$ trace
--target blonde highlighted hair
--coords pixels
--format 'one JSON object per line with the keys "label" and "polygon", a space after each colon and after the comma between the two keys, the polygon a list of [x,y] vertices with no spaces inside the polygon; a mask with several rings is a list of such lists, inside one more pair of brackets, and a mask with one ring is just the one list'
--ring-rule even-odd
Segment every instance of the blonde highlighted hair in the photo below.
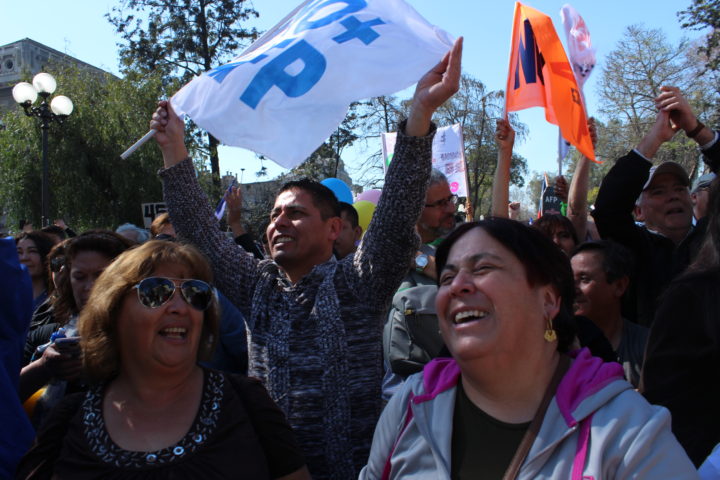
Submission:
{"label": "blonde highlighted hair", "polygon": [[[80,314],[78,322],[85,371],[90,379],[100,381],[108,380],[117,375],[120,368],[120,359],[117,330],[118,318],[123,300],[133,287],[143,279],[152,276],[153,272],[164,265],[181,266],[185,268],[189,277],[212,283],[212,271],[206,258],[195,248],[186,244],[158,240],[149,242],[121,254],[112,264],[108,266],[95,283],[88,301]],[[220,309],[215,295],[210,306],[204,313],[204,320],[197,360],[207,360],[211,355],[218,337]]]}
{"label": "blonde highlighted hair", "polygon": [[155,217],[155,218],[151,224],[150,229],[151,236],[153,237],[157,236],[166,225],[172,225],[168,212],[164,212],[159,215]]}

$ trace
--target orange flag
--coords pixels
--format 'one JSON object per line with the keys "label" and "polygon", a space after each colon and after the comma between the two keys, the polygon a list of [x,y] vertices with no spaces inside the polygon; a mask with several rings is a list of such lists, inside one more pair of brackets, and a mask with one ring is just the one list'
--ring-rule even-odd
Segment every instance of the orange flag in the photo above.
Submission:
{"label": "orange flag", "polygon": [[550,17],[532,8],[516,2],[515,6],[509,71],[506,92],[506,112],[520,110],[536,106],[544,107],[547,121],[559,126],[564,138],[573,145],[585,156],[595,161],[594,151],[587,124],[587,117],[580,92],[563,47],[555,31]]}

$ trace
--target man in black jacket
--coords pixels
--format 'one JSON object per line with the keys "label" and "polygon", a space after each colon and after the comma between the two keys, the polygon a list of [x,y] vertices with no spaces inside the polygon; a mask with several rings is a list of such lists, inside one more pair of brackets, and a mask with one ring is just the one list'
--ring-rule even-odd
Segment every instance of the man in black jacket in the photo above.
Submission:
{"label": "man in black jacket", "polygon": [[[676,87],[661,87],[661,93],[655,100],[659,111],[655,124],[634,150],[618,160],[602,182],[593,213],[601,237],[614,240],[630,249],[636,258],[636,279],[631,296],[634,300],[625,314],[642,325],[650,326],[654,316],[657,298],[671,280],[686,268],[697,251],[704,235],[705,221],[692,226],[692,207],[688,188],[690,183],[687,174],[681,166],[671,161],[652,168],[651,159],[663,143],[671,139],[679,129],[683,129],[688,137],[693,138],[699,145],[711,170],[716,171],[720,165],[720,145],[717,140],[718,134],[701,123],[693,113],[687,101]],[[636,226],[633,212],[644,225]]]}

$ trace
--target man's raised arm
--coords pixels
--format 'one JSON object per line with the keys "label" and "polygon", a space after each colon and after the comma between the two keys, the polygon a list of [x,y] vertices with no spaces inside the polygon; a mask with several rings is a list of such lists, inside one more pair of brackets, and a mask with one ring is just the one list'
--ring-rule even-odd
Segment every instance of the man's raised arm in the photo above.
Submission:
{"label": "man's raised arm", "polygon": [[491,211],[493,216],[507,218],[509,215],[509,197],[510,173],[515,135],[515,133],[509,121],[505,119],[497,119],[495,138],[498,148],[497,166],[493,182],[493,187],[491,200],[492,204]]}
{"label": "man's raised arm", "polygon": [[422,210],[431,168],[432,140],[435,129],[431,122],[432,114],[458,90],[461,70],[462,42],[461,36],[440,63],[423,76],[417,84],[409,117],[398,129],[398,138],[393,159],[386,174],[385,185],[370,225],[354,257],[354,267],[349,278],[360,298],[365,298],[377,305],[386,306],[406,273],[412,257],[417,248],[418,238],[414,228]]}
{"label": "man's raised arm", "polygon": [[670,122],[669,114],[661,110],[658,114],[655,122],[649,131],[634,150],[618,160],[605,177],[602,182],[596,201],[593,216],[601,237],[616,240],[636,252],[638,238],[638,234],[633,215],[636,200],[642,192],[643,186],[647,180],[652,163],[650,161],[662,144],[672,138],[676,131]]}
{"label": "man's raised arm", "polygon": [[257,261],[247,254],[221,232],[208,199],[200,187],[190,158],[184,142],[184,122],[176,115],[168,101],[159,101],[158,107],[152,117],[150,127],[157,131],[155,138],[162,152],[165,168],[159,173],[163,183],[163,195],[174,227],[181,238],[190,242],[206,255],[212,266],[217,287],[249,318],[251,299],[257,275]]}
{"label": "man's raised arm", "polygon": [[672,86],[662,86],[660,95],[655,100],[656,106],[659,110],[667,112],[670,116],[670,120],[675,124],[677,128],[684,130],[687,136],[695,141],[701,148],[704,154],[705,161],[713,172],[716,173],[720,167],[720,142],[718,142],[718,134],[705,125],[697,118],[687,100],[682,94],[679,88]]}
{"label": "man's raised arm", "polygon": [[[568,201],[567,216],[574,226],[577,235],[580,242],[584,242],[587,236],[588,208],[588,198],[590,167],[590,160],[583,156],[578,161],[570,185],[568,195]],[[591,117],[588,121],[588,126],[594,149],[597,143],[597,129],[594,118]]]}

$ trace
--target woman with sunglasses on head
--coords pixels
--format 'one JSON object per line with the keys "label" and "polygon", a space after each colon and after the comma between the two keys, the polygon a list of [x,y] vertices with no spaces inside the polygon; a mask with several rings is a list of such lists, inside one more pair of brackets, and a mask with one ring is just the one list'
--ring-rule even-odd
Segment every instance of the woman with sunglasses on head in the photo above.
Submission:
{"label": "woman with sunglasses on head", "polygon": [[66,393],[82,388],[78,382],[81,369],[80,352],[77,335],[77,318],[86,303],[96,279],[114,258],[131,246],[132,242],[112,232],[93,229],[65,242],[62,256],[55,252],[51,266],[58,268],[56,291],[52,299],[52,311],[34,317],[27,337],[20,380],[20,397],[23,402],[32,397],[27,407],[36,427],[41,424],[45,415]]}
{"label": "woman with sunglasses on head", "polygon": [[197,363],[210,355],[218,336],[219,310],[216,296],[210,284],[212,274],[206,259],[193,247],[166,241],[151,241],[120,256],[100,277],[79,321],[84,370],[93,385],[88,391],[64,399],[40,432],[33,447],[20,464],[18,478],[42,478],[67,479],[200,478],[309,479],[302,454],[284,417],[257,380],[201,368]]}
{"label": "woman with sunglasses on head", "polygon": [[29,329],[31,332],[40,326],[55,322],[53,312],[53,304],[56,300],[58,296],[58,285],[63,281],[62,278],[66,273],[64,268],[66,247],[71,239],[65,239],[53,246],[47,256],[47,271],[48,299],[34,310]]}
{"label": "woman with sunglasses on head", "polygon": [[484,221],[464,224],[454,230],[438,248],[436,259],[439,283],[436,305],[441,335],[453,358],[434,359],[419,373],[411,376],[386,406],[375,431],[368,466],[361,472],[360,479],[442,478],[523,479],[637,478],[674,479],[697,478],[695,469],[670,431],[670,417],[666,409],[649,405],[623,378],[622,366],[592,357],[587,349],[569,352],[575,337],[570,319],[574,292],[572,271],[567,256],[540,232],[510,219],[493,218]]}

